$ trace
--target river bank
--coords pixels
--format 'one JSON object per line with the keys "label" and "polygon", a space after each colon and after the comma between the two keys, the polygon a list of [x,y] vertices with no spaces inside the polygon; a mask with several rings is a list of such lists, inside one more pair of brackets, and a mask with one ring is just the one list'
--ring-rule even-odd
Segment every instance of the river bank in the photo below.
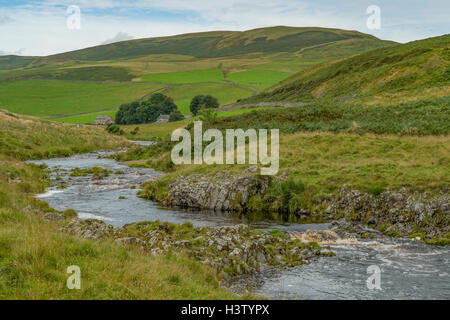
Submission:
{"label": "river bank", "polygon": [[308,205],[293,202],[293,194],[298,187],[293,180],[289,180],[288,171],[284,171],[281,175],[273,177],[257,175],[258,167],[251,167],[243,170],[240,175],[227,171],[220,171],[214,175],[200,174],[182,175],[174,178],[145,182],[140,197],[162,203],[164,206],[200,210],[209,210],[225,212],[239,212],[248,215],[258,214],[262,216],[286,218],[292,222],[332,222],[336,229],[363,238],[373,238],[382,234],[399,238],[411,238],[425,241],[431,244],[450,245],[450,195],[447,188],[437,193],[411,191],[404,188],[397,190],[381,190],[374,194],[353,189],[346,186],[341,187],[337,194],[315,199]]}
{"label": "river bank", "polygon": [[[73,158],[45,160],[49,167],[59,167],[51,175],[55,184],[43,199],[60,211],[70,207],[82,213],[85,219],[77,220],[65,230],[76,233],[85,230],[87,235],[93,234],[86,225],[100,226],[98,230],[108,230],[106,239],[115,239],[119,244],[138,248],[146,246],[150,255],[155,248],[188,251],[195,256],[202,247],[205,254],[198,257],[200,261],[210,255],[212,266],[220,260],[223,267],[233,272],[245,270],[256,271],[255,265],[249,268],[251,258],[257,256],[258,250],[246,257],[238,255],[239,259],[229,259],[230,264],[222,264],[226,255],[230,255],[237,247],[224,248],[222,235],[210,244],[202,243],[201,234],[197,235],[204,228],[211,234],[225,228],[245,224],[262,231],[272,240],[280,236],[289,238],[284,244],[306,235],[310,229],[326,230],[334,227],[328,224],[305,224],[286,223],[267,220],[248,220],[245,215],[223,212],[170,209],[161,208],[152,202],[137,197],[138,187],[131,188],[156,173],[150,168],[130,168],[112,160],[95,154]],[[311,257],[303,256],[309,263],[294,267],[287,265],[268,265],[255,273],[247,273],[229,278],[222,275],[233,292],[241,292],[251,286],[253,293],[271,298],[292,299],[349,298],[426,298],[442,296],[447,289],[442,288],[442,279],[448,276],[448,247],[432,247],[415,240],[391,239],[380,234],[371,239],[352,239],[343,234],[339,237],[340,229],[335,229],[338,238],[322,237],[333,233],[321,233],[323,236],[309,232],[309,241],[318,241],[321,246],[330,246],[336,257],[322,257],[309,250]],[[366,288],[365,281],[368,276],[365,269],[372,264],[379,265],[387,281],[383,283],[386,291],[375,293]],[[99,166],[114,173],[98,181],[91,176],[69,177],[74,168],[88,168],[93,166]],[[139,223],[140,221],[173,221],[180,229],[187,228],[188,239],[177,239],[181,232],[167,233],[166,227],[155,229],[156,223]],[[269,252],[271,244],[259,248]],[[66,184],[66,188],[58,189],[57,184]],[[239,242],[246,238],[238,232]],[[84,220],[93,217],[106,223],[92,220]],[[160,239],[168,237],[168,241],[161,243]],[[271,230],[279,230],[272,234],[267,234]],[[248,227],[242,227],[245,235]],[[280,254],[282,264],[286,263]],[[123,174],[114,174],[122,170]],[[153,231],[155,237],[149,237]],[[260,274],[256,278],[251,274]],[[225,231],[224,237],[229,237]],[[145,232],[137,231],[142,228]]]}

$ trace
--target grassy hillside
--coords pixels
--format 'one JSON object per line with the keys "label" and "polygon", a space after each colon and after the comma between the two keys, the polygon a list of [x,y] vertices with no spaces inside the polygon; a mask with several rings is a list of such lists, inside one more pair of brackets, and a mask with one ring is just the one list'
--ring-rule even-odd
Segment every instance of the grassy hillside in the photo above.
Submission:
{"label": "grassy hillside", "polygon": [[[33,215],[32,211],[53,212],[46,203],[35,199],[34,194],[43,192],[45,187],[49,185],[48,177],[40,167],[25,164],[19,160],[46,157],[67,156],[75,152],[84,152],[107,148],[116,148],[127,143],[123,138],[106,134],[104,129],[93,127],[80,127],[54,123],[17,115],[0,109],[0,195],[0,299],[213,299],[231,299],[235,297],[218,286],[216,278],[212,271],[198,262],[180,255],[149,256],[136,247],[120,247],[112,241],[100,241],[84,240],[61,232],[60,228],[64,221],[56,222],[43,221],[42,215]],[[80,266],[82,274],[81,290],[68,290],[66,286],[68,275],[66,271],[67,267],[74,264]]]}
{"label": "grassy hillside", "polygon": [[143,81],[147,81],[167,83],[183,83],[206,82],[211,82],[218,81],[216,82],[224,81],[223,72],[219,69],[208,69],[204,70],[198,70],[178,72],[168,73],[151,74],[147,75],[142,78]]}
{"label": "grassy hillside", "polygon": [[21,81],[4,83],[0,84],[0,105],[12,112],[42,117],[90,112],[107,108],[117,107],[124,103],[136,100],[151,92],[164,87],[153,83],[107,83],[56,81],[36,80],[25,80]]}
{"label": "grassy hillside", "polygon": [[291,73],[301,70],[306,66],[354,54],[381,47],[390,46],[393,42],[380,40],[372,36],[354,31],[320,28],[271,27],[240,32],[211,32],[188,34],[169,37],[143,39],[127,41],[94,47],[45,57],[25,57],[9,56],[0,58],[0,80],[40,79],[89,80],[103,81],[107,80],[126,81],[144,76],[143,80],[148,80],[151,74],[169,73],[198,70],[221,69],[224,73],[257,69]]}
{"label": "grassy hillside", "polygon": [[186,34],[175,36],[143,39],[119,42],[50,56],[43,58],[39,58],[32,62],[33,65],[46,64],[50,62],[61,62],[70,60],[99,61],[130,58],[154,54],[167,54],[188,55],[199,58],[207,58],[238,55],[256,52],[270,53],[281,52],[294,52],[304,48],[322,44],[353,39],[375,40],[375,37],[355,31],[321,28],[301,28],[281,26],[257,29],[241,32],[235,31],[220,31]]}
{"label": "grassy hillside", "polygon": [[201,95],[210,94],[217,98],[221,105],[227,104],[235,102],[239,99],[249,97],[253,93],[252,91],[228,84],[203,83],[201,84],[189,84],[181,86],[172,86],[167,88],[164,93],[173,98],[180,111],[185,114],[190,114],[190,103],[192,98],[197,95]]}
{"label": "grassy hillside", "polygon": [[353,97],[365,98],[368,103],[403,101],[419,98],[445,96],[450,94],[450,35],[443,36],[375,50],[364,53],[335,62],[324,63],[301,72],[289,78],[251,99],[250,101],[310,101],[318,98],[329,99],[347,99]]}
{"label": "grassy hillside", "polygon": [[[204,94],[210,93],[210,85],[199,84],[203,82],[222,82],[226,83],[215,93],[227,99],[217,97],[225,104],[242,99],[276,84],[296,72],[317,64],[380,47],[391,46],[392,42],[380,40],[372,36],[353,31],[319,28],[272,27],[240,32],[223,31],[188,34],[169,37],[142,39],[116,43],[45,57],[22,57],[12,56],[0,57],[0,101],[9,111],[32,115],[69,117],[79,113],[90,112],[94,115],[100,110],[117,106],[125,102],[130,102],[150,92],[161,83],[167,84],[186,84],[186,87],[176,89],[176,98],[182,111],[188,115],[187,105],[192,97],[189,91],[195,83],[195,91]],[[99,82],[108,82],[99,84],[56,84],[56,82],[68,81]],[[25,82],[30,79],[37,80],[53,80],[53,82]],[[243,87],[242,91],[229,82],[236,83]],[[111,82],[128,82],[128,84],[116,84]],[[139,81],[148,82],[147,86],[139,83]],[[179,92],[187,93],[180,97]],[[169,85],[167,91],[173,91]]]}
{"label": "grassy hillside", "polygon": [[233,82],[253,88],[261,90],[268,87],[278,83],[288,77],[289,77],[289,73],[282,72],[263,70],[252,70],[248,71],[235,72],[228,74],[227,79]]}

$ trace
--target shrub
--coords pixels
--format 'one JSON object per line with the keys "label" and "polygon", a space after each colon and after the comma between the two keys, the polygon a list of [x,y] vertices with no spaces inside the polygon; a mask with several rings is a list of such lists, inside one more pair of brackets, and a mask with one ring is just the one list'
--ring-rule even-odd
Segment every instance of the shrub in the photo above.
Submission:
{"label": "shrub", "polygon": [[173,122],[183,120],[184,118],[183,114],[178,110],[175,110],[171,112],[169,118],[169,122]]}
{"label": "shrub", "polygon": [[217,113],[214,110],[210,109],[203,109],[199,111],[200,119],[207,124],[212,124],[216,122],[218,117]]}
{"label": "shrub", "polygon": [[139,132],[140,128],[139,127],[135,127],[130,133],[132,134],[130,135],[135,135]]}
{"label": "shrub", "polygon": [[112,134],[121,135],[125,134],[124,133],[124,131],[117,125],[111,125],[106,128],[106,131]]}

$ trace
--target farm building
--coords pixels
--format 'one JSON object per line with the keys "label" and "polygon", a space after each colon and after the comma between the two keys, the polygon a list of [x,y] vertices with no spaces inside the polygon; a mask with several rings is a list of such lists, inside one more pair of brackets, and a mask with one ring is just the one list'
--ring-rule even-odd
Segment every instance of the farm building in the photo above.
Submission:
{"label": "farm building", "polygon": [[93,123],[95,125],[110,125],[114,124],[114,121],[110,116],[103,115],[96,117],[96,118]]}
{"label": "farm building", "polygon": [[169,122],[169,115],[166,115],[160,114],[156,121],[156,123],[162,123]]}

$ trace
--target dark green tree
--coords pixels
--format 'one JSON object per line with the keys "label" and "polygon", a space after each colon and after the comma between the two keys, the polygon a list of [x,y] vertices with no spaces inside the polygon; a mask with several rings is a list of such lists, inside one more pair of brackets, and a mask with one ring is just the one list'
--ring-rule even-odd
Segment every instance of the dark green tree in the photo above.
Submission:
{"label": "dark green tree", "polygon": [[161,114],[169,115],[171,112],[177,109],[177,107],[172,98],[169,97],[161,93],[156,93],[151,96],[149,100],[150,104],[156,106],[159,110]]}
{"label": "dark green tree", "polygon": [[203,95],[196,95],[191,101],[190,106],[190,110],[193,116],[197,115],[199,111],[202,107],[202,105],[204,97]]}
{"label": "dark green tree", "polygon": [[210,95],[197,95],[191,100],[190,109],[190,110],[193,115],[197,115],[200,109],[204,108],[207,109],[218,108],[219,104],[218,100],[214,97]]}
{"label": "dark green tree", "polygon": [[178,109],[172,98],[166,96],[160,93],[156,93],[151,96],[148,100],[140,102],[134,102],[127,104],[122,105],[119,109],[116,115],[116,124],[131,124],[150,123],[155,121],[161,113],[167,115],[174,111]]}

